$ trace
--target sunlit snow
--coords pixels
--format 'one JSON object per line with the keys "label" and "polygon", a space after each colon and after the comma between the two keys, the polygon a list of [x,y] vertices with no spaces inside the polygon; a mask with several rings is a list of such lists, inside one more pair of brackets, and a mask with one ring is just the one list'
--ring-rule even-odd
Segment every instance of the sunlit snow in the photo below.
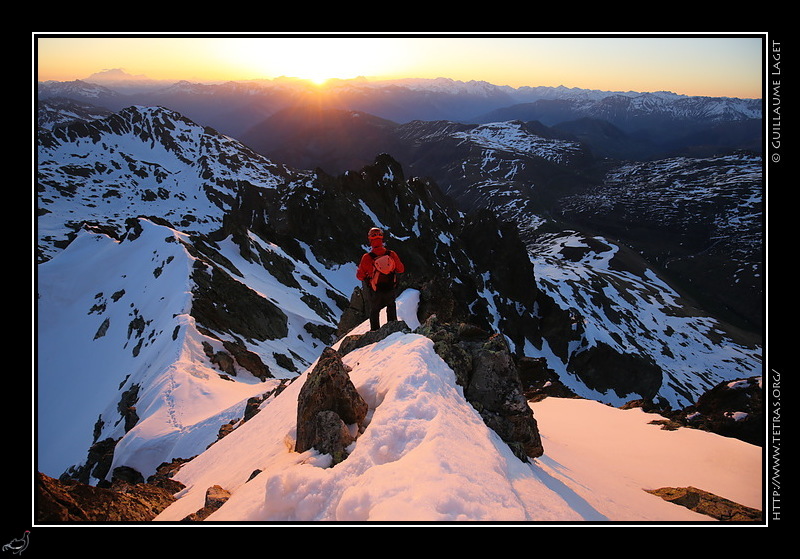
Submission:
{"label": "sunlit snow", "polygon": [[[169,229],[148,224],[138,242],[118,243],[102,235],[85,233],[49,263],[40,266],[40,347],[38,469],[56,478],[67,466],[84,461],[94,424],[101,415],[112,417],[122,381],[143,383],[137,408],[144,419],[124,436],[120,425],[103,425],[100,437],[120,437],[113,463],[134,466],[147,476],[164,460],[194,457],[174,477],[187,486],[155,521],[178,521],[202,507],[206,489],[219,484],[233,496],[207,520],[233,522],[356,522],[539,521],[573,522],[709,520],[644,491],[663,486],[695,486],[751,507],[761,508],[761,448],[691,428],[667,432],[648,422],[656,417],[635,409],[623,411],[594,401],[550,398],[532,405],[543,439],[545,454],[529,463],[521,462],[467,403],[451,369],[436,355],[431,340],[416,334],[398,334],[344,356],[353,382],[369,405],[368,424],[345,461],[330,468],[330,457],[313,451],[294,453],[298,394],[307,371],[278,395],[265,400],[259,413],[213,445],[219,425],[241,416],[248,397],[268,392],[278,381],[261,382],[243,373],[235,382],[224,380],[200,358],[199,337],[188,314],[187,271],[190,259],[179,243],[163,241]],[[128,324],[135,314],[167,322],[149,324],[147,330],[160,331],[133,357],[134,335],[129,341]],[[399,316],[415,328],[418,293],[409,289],[399,300]],[[103,316],[113,316],[105,335],[93,340]],[[183,337],[173,340],[171,333],[178,324]],[[164,307],[167,312],[155,312],[147,302]],[[138,260],[152,266],[130,266]],[[82,270],[97,270],[89,278]],[[158,278],[151,271],[162,265]],[[352,332],[366,331],[366,323]]]}

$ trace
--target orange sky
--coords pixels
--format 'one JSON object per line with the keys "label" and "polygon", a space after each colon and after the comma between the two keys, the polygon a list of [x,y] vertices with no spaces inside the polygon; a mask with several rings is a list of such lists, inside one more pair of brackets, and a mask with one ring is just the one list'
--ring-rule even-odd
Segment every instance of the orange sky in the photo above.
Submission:
{"label": "orange sky", "polygon": [[403,38],[384,35],[376,38],[332,36],[321,38],[303,37],[209,36],[193,38],[185,35],[114,37],[104,35],[52,37],[34,34],[34,65],[38,80],[69,80],[85,78],[98,71],[115,68],[156,79],[204,81],[240,80],[286,76],[317,80],[363,76],[376,79],[406,77],[446,77],[458,80],[483,80],[498,85],[564,86],[616,91],[671,91],[682,94],[753,98],[762,96],[762,35],[730,39],[719,35],[677,37],[643,36],[574,38],[563,36],[541,38],[518,36],[507,38],[487,35],[467,37],[444,36]]}

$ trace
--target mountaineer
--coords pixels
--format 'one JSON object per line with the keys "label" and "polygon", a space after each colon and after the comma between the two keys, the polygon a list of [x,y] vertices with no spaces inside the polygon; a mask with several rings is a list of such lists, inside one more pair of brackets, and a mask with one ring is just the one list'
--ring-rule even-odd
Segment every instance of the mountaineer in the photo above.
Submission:
{"label": "mountaineer", "polygon": [[383,243],[383,232],[380,228],[372,227],[368,233],[370,251],[365,253],[362,257],[356,273],[356,278],[362,281],[369,305],[370,319],[370,330],[377,330],[379,326],[379,314],[382,308],[387,308],[387,321],[397,321],[396,301],[397,274],[404,272],[405,268],[397,253],[386,248]]}

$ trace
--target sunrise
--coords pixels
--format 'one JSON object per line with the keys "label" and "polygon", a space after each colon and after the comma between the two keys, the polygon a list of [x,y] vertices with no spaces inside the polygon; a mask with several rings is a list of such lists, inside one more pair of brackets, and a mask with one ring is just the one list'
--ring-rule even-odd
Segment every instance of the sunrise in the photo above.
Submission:
{"label": "sunrise", "polygon": [[81,79],[105,69],[120,68],[132,75],[161,80],[209,82],[295,77],[321,83],[329,79],[384,79],[444,77],[464,81],[474,80],[512,86],[560,86],[617,91],[668,91],[688,95],[760,98],[762,85],[762,40],[759,36],[617,37],[569,37],[423,36],[417,37],[291,36],[207,36],[98,36],[40,36],[34,43],[37,81]]}
{"label": "sunrise", "polygon": [[[165,541],[176,551],[194,551],[199,541],[190,526],[326,527],[505,526],[755,526],[775,523],[774,459],[779,457],[780,374],[767,363],[768,281],[766,235],[768,178],[783,175],[780,141],[780,39],[771,33],[639,34],[351,33],[53,33],[32,33],[35,119],[32,175],[34,238],[33,460],[6,460],[21,470],[12,479],[32,508],[2,547],[20,556],[30,541],[36,557],[58,557],[75,525],[170,529]],[[241,532],[202,539],[204,557],[271,548],[262,530],[244,530],[259,541],[240,543]],[[149,554],[156,538],[118,540]]]}

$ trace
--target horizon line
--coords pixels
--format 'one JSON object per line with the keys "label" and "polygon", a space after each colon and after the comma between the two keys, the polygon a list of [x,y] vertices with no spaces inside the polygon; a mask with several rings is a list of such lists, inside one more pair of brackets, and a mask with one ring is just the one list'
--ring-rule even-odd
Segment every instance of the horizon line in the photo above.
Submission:
{"label": "horizon line", "polygon": [[[631,90],[609,90],[560,84],[556,85],[521,85],[499,84],[483,79],[472,79],[466,80],[444,76],[430,77],[415,77],[411,76],[401,77],[359,76],[341,78],[337,77],[328,78],[320,82],[307,78],[283,75],[274,77],[244,77],[232,79],[176,78],[152,78],[146,75],[131,75],[121,68],[111,68],[95,72],[84,78],[62,79],[41,79],[37,78],[37,84],[51,82],[66,83],[78,81],[100,85],[107,83],[113,83],[119,85],[151,82],[155,84],[175,85],[181,83],[204,85],[223,85],[229,83],[260,82],[290,81],[305,84],[312,88],[321,89],[338,82],[366,82],[371,83],[407,81],[411,80],[426,81],[447,80],[453,82],[466,84],[473,83],[483,83],[499,88],[506,88],[517,90],[528,88],[535,88],[560,89],[606,93],[628,93],[649,94],[664,93],[682,97],[704,97],[726,99],[757,100],[763,100],[764,96],[754,97],[741,97],[726,95],[698,94],[688,94],[664,89],[647,91]],[[120,71],[125,77],[118,79],[90,80],[93,76]]]}

